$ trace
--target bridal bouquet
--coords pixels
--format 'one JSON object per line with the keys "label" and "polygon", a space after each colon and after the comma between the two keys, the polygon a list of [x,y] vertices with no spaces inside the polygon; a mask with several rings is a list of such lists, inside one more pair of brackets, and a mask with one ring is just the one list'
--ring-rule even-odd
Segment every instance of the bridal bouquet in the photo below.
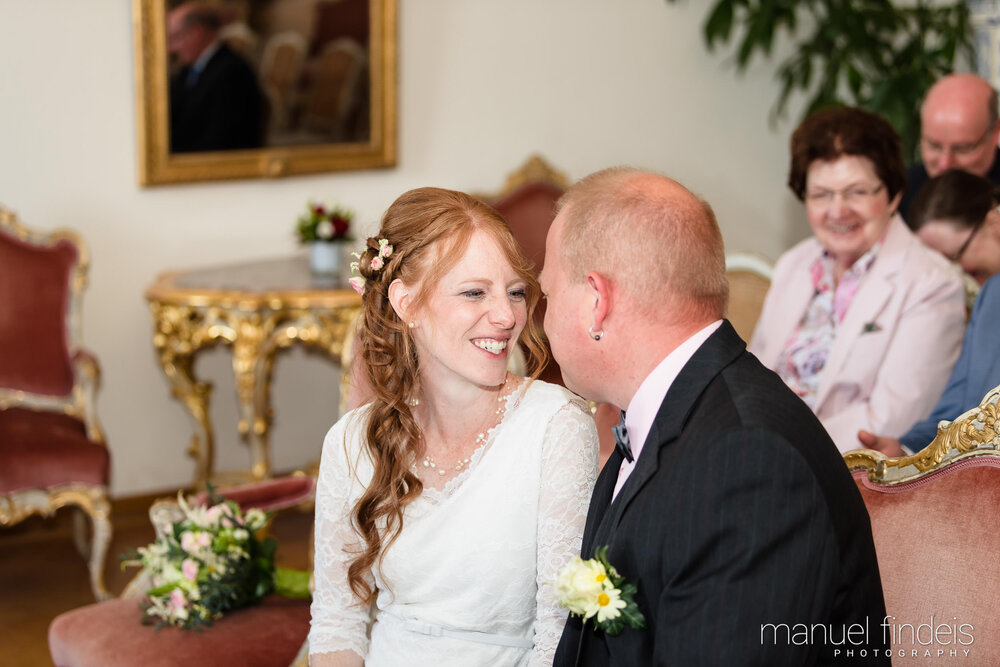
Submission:
{"label": "bridal bouquet", "polygon": [[286,597],[309,598],[308,573],[274,567],[276,544],[273,538],[259,539],[256,533],[267,524],[270,516],[259,509],[250,509],[244,513],[236,503],[220,499],[210,490],[212,505],[201,507],[189,505],[180,492],[177,499],[184,518],[172,525],[165,535],[149,545],[122,556],[122,567],[140,565],[153,583],[144,602],[143,624],[170,625],[185,629],[198,629],[221,617],[225,612],[254,604],[272,591]]}
{"label": "bridal bouquet", "polygon": [[608,545],[595,550],[595,558],[586,560],[575,557],[558,571],[555,587],[560,604],[568,608],[570,613],[583,617],[584,622],[593,618],[595,626],[611,636],[618,636],[626,626],[640,630],[645,628],[645,619],[633,598],[637,590],[635,584],[627,584],[607,559]]}

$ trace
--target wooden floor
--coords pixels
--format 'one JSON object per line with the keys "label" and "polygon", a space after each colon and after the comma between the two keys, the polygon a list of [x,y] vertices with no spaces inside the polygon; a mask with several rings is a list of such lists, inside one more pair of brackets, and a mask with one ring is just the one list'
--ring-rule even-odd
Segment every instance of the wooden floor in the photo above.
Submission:
{"label": "wooden floor", "polygon": [[[35,667],[52,665],[47,646],[47,631],[50,622],[60,613],[95,601],[91,593],[86,563],[73,545],[71,511],[65,508],[55,518],[46,520],[34,517],[14,527],[0,529],[0,663],[6,667]],[[105,568],[105,581],[110,592],[117,595],[138,570],[131,568],[123,572],[120,568],[118,556],[129,550],[149,543],[155,537],[146,514],[150,499],[129,499],[116,503],[113,511],[114,533]],[[288,509],[274,519],[272,534],[278,541],[277,562],[283,567],[305,569],[309,566],[308,545],[313,513]]]}

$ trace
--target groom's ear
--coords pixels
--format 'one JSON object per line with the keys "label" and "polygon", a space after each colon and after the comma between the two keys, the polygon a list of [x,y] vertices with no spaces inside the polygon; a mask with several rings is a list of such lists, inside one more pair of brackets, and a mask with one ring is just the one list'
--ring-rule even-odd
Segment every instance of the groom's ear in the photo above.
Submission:
{"label": "groom's ear", "polygon": [[598,272],[591,271],[586,274],[586,282],[589,294],[593,299],[592,313],[594,331],[600,331],[604,329],[604,321],[610,313],[613,303],[613,292],[611,282]]}

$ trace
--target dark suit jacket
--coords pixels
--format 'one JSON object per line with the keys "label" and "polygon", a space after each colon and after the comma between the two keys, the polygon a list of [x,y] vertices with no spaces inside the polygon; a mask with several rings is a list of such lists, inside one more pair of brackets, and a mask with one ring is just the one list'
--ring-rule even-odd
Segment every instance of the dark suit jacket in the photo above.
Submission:
{"label": "dark suit jacket", "polygon": [[190,67],[183,68],[172,78],[170,88],[170,151],[176,153],[257,148],[262,144],[263,128],[263,98],[254,73],[249,63],[222,43],[190,86],[187,81]]}
{"label": "dark suit jacket", "polygon": [[[647,630],[628,629],[612,638],[571,616],[563,635],[554,664],[638,666],[746,665],[889,664],[881,626],[886,612],[867,510],[838,451],[808,407],[750,353],[728,322],[724,322],[686,364],[666,395],[633,472],[609,507],[622,456],[616,451],[602,471],[593,494],[583,540],[582,556],[589,559],[597,547],[609,544],[608,561],[638,589],[635,599],[647,622]],[[836,645],[855,622],[867,628],[867,638],[859,645],[857,628],[846,645]]]}

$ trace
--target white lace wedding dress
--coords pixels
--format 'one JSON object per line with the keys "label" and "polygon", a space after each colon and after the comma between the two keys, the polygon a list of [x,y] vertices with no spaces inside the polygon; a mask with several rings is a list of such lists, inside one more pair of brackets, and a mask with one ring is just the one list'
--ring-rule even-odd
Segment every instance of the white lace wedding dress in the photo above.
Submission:
{"label": "white lace wedding dress", "polygon": [[316,499],[315,580],[309,654],[349,649],[364,657],[366,667],[432,666],[439,667],[550,665],[568,612],[553,600],[553,583],[558,569],[579,551],[587,507],[597,472],[598,443],[594,423],[585,403],[559,386],[536,381],[524,383],[510,395],[503,419],[463,471],[440,490],[428,488],[405,509],[402,532],[368,580],[379,590],[374,608],[361,607],[347,583],[346,567],[359,540],[351,525],[349,512],[373,473],[363,443],[367,407],[346,414],[327,434],[323,448]]}

